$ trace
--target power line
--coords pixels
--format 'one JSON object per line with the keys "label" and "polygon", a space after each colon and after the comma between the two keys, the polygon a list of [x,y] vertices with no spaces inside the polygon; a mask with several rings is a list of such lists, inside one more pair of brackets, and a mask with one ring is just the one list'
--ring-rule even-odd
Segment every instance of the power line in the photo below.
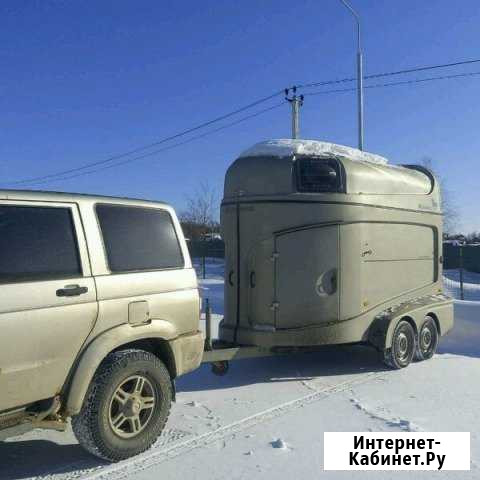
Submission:
{"label": "power line", "polygon": [[47,179],[30,183],[30,185],[39,185],[56,181],[60,181],[67,180],[86,175],[92,174],[115,167],[140,160],[184,145],[200,139],[214,134],[220,131],[231,127],[285,105],[283,101],[282,102],[241,118],[235,121],[204,133],[174,144],[136,157],[127,159],[95,169],[76,173],[71,175]]}
{"label": "power line", "polygon": [[88,163],[81,166],[66,170],[41,176],[21,180],[12,182],[1,182],[4,184],[12,185],[12,186],[30,183],[84,170],[93,167],[111,162],[146,150],[196,131],[226,119],[274,98],[279,95],[284,93],[283,89],[246,105],[238,109],[210,120],[198,125],[144,146],[116,155],[97,161]]}
{"label": "power line", "polygon": [[[413,67],[408,69],[401,70],[389,72],[386,72],[368,75],[363,77],[365,80],[384,77],[398,75],[406,74],[436,69],[447,68],[472,64],[480,63],[480,59],[473,59],[464,61],[451,63],[428,66]],[[333,80],[297,85],[297,88],[308,88],[320,86],[329,85],[337,83],[346,83],[356,81],[356,77],[351,78],[346,78],[337,80]]]}
{"label": "power line", "polygon": [[[480,75],[480,72],[470,72],[466,73],[450,75],[433,77],[420,79],[416,79],[403,81],[380,84],[375,84],[364,86],[365,89],[381,88],[383,87],[403,85],[420,83],[438,80],[443,80],[457,78]],[[316,95],[336,93],[356,91],[356,88],[345,88],[347,89],[324,90],[303,94],[306,96],[312,96]]]}
{"label": "power line", "polygon": [[[144,146],[101,160],[85,164],[78,167],[44,175],[11,182],[3,182],[1,183],[13,186],[28,184],[46,183],[52,179],[56,179],[60,180],[74,177],[74,175],[68,177],[64,177],[65,175],[74,174],[78,172],[88,171],[90,174],[90,169],[97,166],[109,164],[115,161],[141,152],[204,128],[213,124],[224,120],[244,111],[274,98],[279,95],[284,93],[283,89],[248,104],[233,111],[180,132]],[[474,59],[465,61],[412,68],[403,70],[373,74],[364,77],[364,79],[370,79],[430,70],[479,63],[480,59]],[[344,78],[346,79],[324,81],[307,84],[297,85],[297,88],[310,88],[316,86],[321,86],[351,82],[356,80],[356,78]],[[324,91],[310,93],[309,95],[327,93],[336,93],[342,91],[349,91],[354,89],[342,89],[340,90]],[[147,153],[130,161],[132,161],[150,156],[165,150],[159,150]],[[226,128],[258,115],[255,114],[223,127]],[[395,85],[406,83],[417,83],[421,81],[428,81],[428,78],[423,80],[415,80],[403,82],[395,82]],[[127,158],[125,161],[112,163],[111,166],[121,165],[131,160]],[[221,126],[220,129],[193,138],[197,139],[223,129]],[[180,142],[180,144],[175,144],[172,148],[194,140],[190,139],[185,142]],[[367,86],[364,88],[377,88],[382,85],[376,86]],[[383,86],[389,86],[393,84],[383,84]],[[458,76],[469,75],[467,74],[459,74]],[[444,78],[455,78],[453,76]],[[432,78],[432,80],[437,79],[441,78]],[[269,112],[270,108],[265,110]]]}
{"label": "power line", "polygon": [[[72,179],[81,176],[93,174],[105,170],[130,163],[176,148],[200,139],[214,134],[225,129],[230,128],[238,124],[285,105],[285,103],[281,102],[265,109],[259,111],[255,113],[241,118],[235,121],[180,142],[133,158],[131,158],[95,169],[81,172],[74,174],[41,181],[32,182],[31,185],[38,185],[48,183],[55,181],[60,181]],[[363,88],[369,89],[420,83],[438,80],[442,80],[480,75],[480,72],[471,72],[460,74],[449,75],[402,81],[368,85]],[[349,92],[356,91],[356,88],[349,88],[345,89],[340,89],[319,91],[307,93],[304,96],[312,96],[326,94]]]}

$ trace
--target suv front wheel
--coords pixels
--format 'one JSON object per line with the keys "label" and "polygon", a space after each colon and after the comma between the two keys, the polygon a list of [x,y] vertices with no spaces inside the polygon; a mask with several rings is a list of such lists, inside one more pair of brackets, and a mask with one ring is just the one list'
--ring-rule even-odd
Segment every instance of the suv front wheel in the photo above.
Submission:
{"label": "suv front wheel", "polygon": [[110,353],[101,364],[92,381],[80,413],[72,418],[72,427],[78,441],[89,452],[108,461],[119,461],[140,453],[150,448],[162,431],[168,418],[172,397],[172,387],[169,373],[163,362],[151,353],[140,350],[129,349]]}

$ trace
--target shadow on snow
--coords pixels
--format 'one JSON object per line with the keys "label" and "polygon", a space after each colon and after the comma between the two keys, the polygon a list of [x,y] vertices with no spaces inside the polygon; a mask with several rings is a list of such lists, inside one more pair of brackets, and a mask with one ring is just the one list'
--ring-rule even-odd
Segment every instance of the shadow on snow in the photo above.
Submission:
{"label": "shadow on snow", "polygon": [[21,438],[17,441],[5,442],[0,442],[0,478],[3,480],[18,480],[33,477],[40,477],[44,476],[49,477],[54,474],[58,474],[74,472],[80,469],[88,469],[106,465],[107,463],[89,454],[77,444],[62,445],[52,441],[42,440],[28,440],[22,441]]}
{"label": "shadow on snow", "polygon": [[289,354],[260,358],[244,359],[231,362],[229,372],[223,378],[212,374],[210,365],[204,364],[197,370],[178,379],[177,384],[177,391],[182,392],[206,390],[223,389],[261,383],[282,382],[309,380],[320,377],[336,376],[358,374],[386,370],[387,368],[381,361],[379,353],[371,347],[358,346],[346,346],[324,347],[320,350],[315,352]]}

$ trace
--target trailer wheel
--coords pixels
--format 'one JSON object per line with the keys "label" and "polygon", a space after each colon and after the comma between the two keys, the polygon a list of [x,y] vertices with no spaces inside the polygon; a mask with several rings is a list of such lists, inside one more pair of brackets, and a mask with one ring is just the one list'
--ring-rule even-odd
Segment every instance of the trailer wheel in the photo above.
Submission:
{"label": "trailer wheel", "polygon": [[423,324],[420,330],[415,355],[416,360],[421,361],[430,359],[434,354],[436,350],[438,343],[438,332],[436,324],[433,318],[427,315]]}
{"label": "trailer wheel", "polygon": [[386,365],[394,369],[399,369],[407,367],[412,360],[415,352],[416,343],[415,340],[415,333],[413,328],[407,320],[401,320],[396,327],[392,339],[392,346],[384,351],[384,361]]}

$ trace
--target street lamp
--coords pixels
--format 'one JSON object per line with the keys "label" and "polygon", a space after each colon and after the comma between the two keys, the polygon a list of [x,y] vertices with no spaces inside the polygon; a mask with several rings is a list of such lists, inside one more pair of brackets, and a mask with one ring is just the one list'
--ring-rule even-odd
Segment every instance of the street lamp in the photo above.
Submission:
{"label": "street lamp", "polygon": [[361,41],[360,20],[358,15],[355,11],[351,6],[346,0],[340,0],[343,5],[351,12],[354,17],[357,24],[357,86],[358,108],[358,148],[363,151],[363,67],[362,63],[363,63],[361,47]]}

